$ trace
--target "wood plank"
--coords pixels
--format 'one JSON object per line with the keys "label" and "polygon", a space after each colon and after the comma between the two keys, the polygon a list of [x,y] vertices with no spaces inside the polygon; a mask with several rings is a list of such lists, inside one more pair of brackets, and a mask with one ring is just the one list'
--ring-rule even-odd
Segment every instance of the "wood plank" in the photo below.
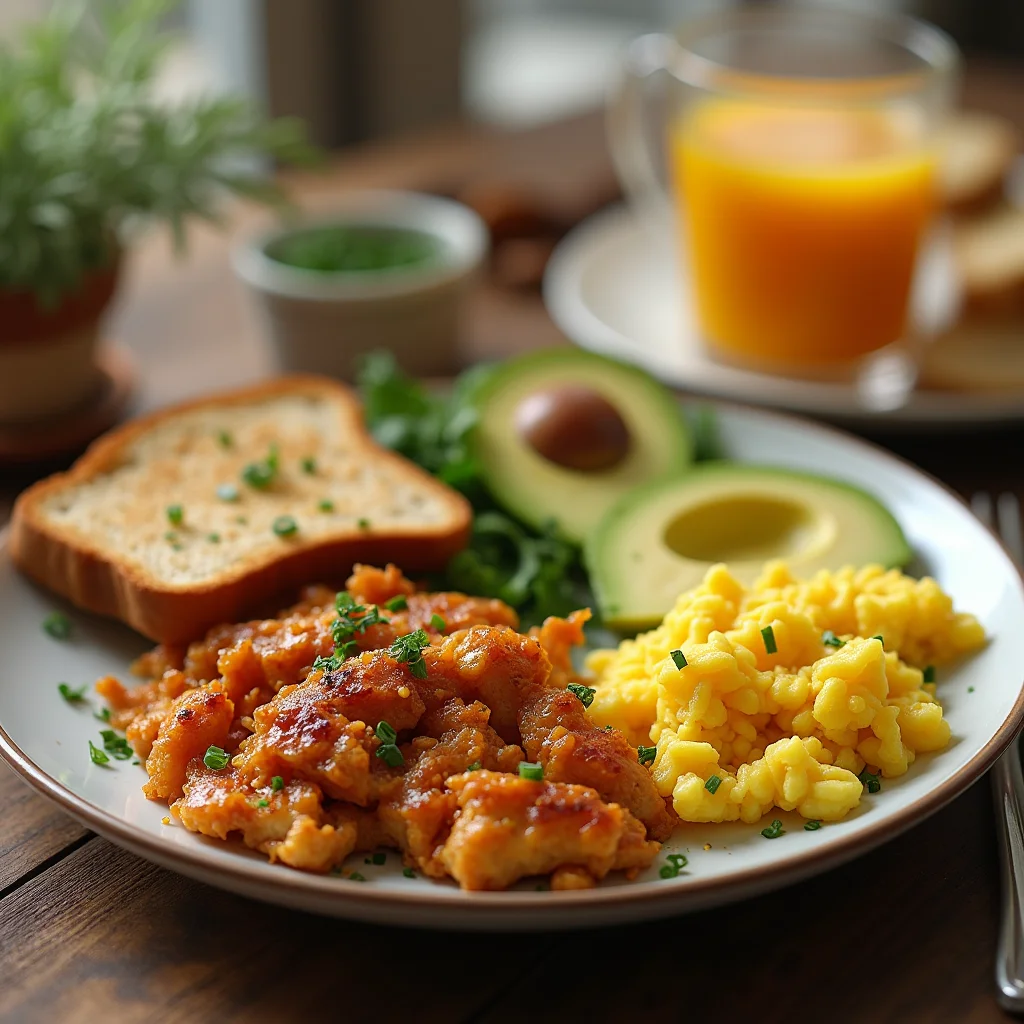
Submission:
{"label": "wood plank", "polygon": [[0,840],[0,893],[16,885],[19,880],[87,834],[85,829],[62,811],[29,788],[5,762],[0,761]]}
{"label": "wood plank", "polygon": [[[998,914],[994,829],[989,783],[985,778],[945,810],[871,854],[817,878],[737,905],[655,923],[562,936],[554,951],[473,1020],[491,1024],[520,1021],[527,1006],[534,1020],[630,1020],[640,1015],[646,1020],[703,1020],[778,1022],[809,1020],[881,1022],[916,1021],[1004,1021],[995,999],[992,979]],[[589,984],[572,983],[572,967],[591,979]],[[690,871],[700,871],[700,850],[690,856]]]}
{"label": "wood plank", "polygon": [[525,944],[516,936],[447,936],[344,922],[261,904],[222,892],[151,865],[97,837],[0,902],[0,945],[5,970],[0,991],[0,1019],[92,1024],[99,1020],[137,1022],[371,1020],[448,1021],[465,1018],[555,945],[552,936]]}

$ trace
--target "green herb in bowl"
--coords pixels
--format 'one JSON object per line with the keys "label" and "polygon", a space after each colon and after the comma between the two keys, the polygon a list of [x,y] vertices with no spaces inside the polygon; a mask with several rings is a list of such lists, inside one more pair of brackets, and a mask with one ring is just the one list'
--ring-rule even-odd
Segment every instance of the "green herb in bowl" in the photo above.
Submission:
{"label": "green herb in bowl", "polygon": [[322,273],[341,274],[399,270],[435,262],[441,257],[442,245],[434,236],[421,231],[402,228],[362,225],[332,225],[303,230],[277,238],[266,246],[265,254],[278,262],[297,268]]}

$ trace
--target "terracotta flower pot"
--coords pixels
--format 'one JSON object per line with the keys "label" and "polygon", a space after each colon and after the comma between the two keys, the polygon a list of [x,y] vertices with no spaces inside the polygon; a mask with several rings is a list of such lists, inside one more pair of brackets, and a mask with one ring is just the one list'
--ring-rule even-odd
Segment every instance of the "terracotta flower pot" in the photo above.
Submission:
{"label": "terracotta flower pot", "polygon": [[69,295],[54,309],[43,309],[32,292],[0,291],[0,423],[21,424],[61,415],[87,403],[100,387],[101,373],[96,362],[100,320],[114,294],[119,276],[119,262],[115,262],[108,267],[87,275],[77,290]]}

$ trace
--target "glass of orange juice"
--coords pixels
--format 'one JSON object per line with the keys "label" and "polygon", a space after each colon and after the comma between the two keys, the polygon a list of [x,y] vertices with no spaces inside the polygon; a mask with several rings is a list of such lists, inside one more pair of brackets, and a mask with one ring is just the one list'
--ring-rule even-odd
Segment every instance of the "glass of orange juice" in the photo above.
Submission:
{"label": "glass of orange juice", "polygon": [[[907,320],[911,286],[924,239],[936,213],[934,135],[953,98],[958,57],[954,43],[940,30],[911,19],[796,7],[737,10],[684,26],[675,36],[649,35],[635,41],[609,112],[612,153],[627,191],[644,205],[662,208],[670,195],[700,333],[714,354],[722,360],[786,375],[854,379],[877,394],[865,394],[867,404],[900,404],[913,385],[920,335]],[[663,131],[660,157],[648,134],[654,82],[661,83]]]}

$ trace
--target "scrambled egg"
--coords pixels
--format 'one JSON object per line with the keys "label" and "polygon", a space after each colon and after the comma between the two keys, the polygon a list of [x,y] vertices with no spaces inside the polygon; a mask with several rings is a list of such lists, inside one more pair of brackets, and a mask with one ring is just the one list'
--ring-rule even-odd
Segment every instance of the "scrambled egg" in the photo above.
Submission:
{"label": "scrambled egg", "polygon": [[918,753],[943,749],[951,736],[934,688],[921,671],[981,647],[985,640],[983,628],[973,616],[955,611],[951,600],[932,578],[917,580],[879,566],[820,573],[808,581],[795,580],[783,562],[771,562],[751,589],[744,588],[721,564],[710,569],[701,585],[680,597],[659,627],[611,650],[594,651],[587,660],[597,689],[590,711],[596,722],[623,730],[633,743],[657,747],[651,773],[662,796],[670,797],[681,820],[697,822],[756,821],[773,807],[797,811],[808,819],[838,820],[859,804],[864,787],[858,776],[865,768],[889,778],[904,774]]}

